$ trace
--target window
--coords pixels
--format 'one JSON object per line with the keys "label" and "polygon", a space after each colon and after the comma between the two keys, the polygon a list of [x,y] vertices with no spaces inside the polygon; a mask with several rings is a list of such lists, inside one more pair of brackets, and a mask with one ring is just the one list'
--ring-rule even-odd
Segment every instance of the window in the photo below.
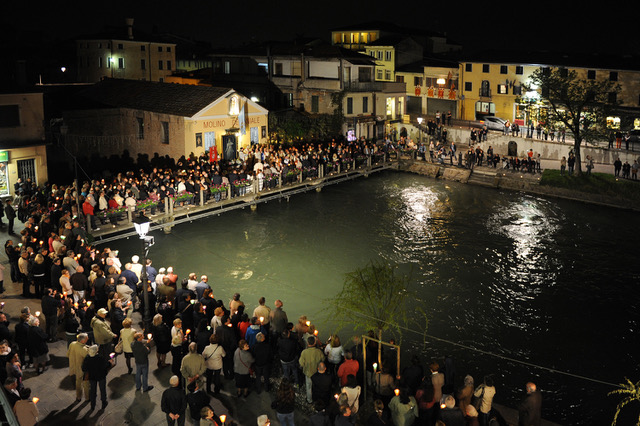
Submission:
{"label": "window", "polygon": [[158,68],[159,70],[163,70],[163,62],[164,61],[160,60],[158,62]]}
{"label": "window", "polygon": [[124,58],[118,58],[118,65],[119,69],[123,69],[124,67]]}
{"label": "window", "polygon": [[117,46],[117,47],[119,50],[123,50],[124,47],[122,43],[119,43]]}
{"label": "window", "polygon": [[377,69],[376,72],[376,80],[382,80],[383,78],[383,70],[381,69]]}
{"label": "window", "polygon": [[146,70],[146,61],[145,59],[141,59],[141,70]]}
{"label": "window", "polygon": [[504,65],[501,65],[500,68],[500,74],[508,74],[508,66]]}
{"label": "window", "polygon": [[567,78],[568,76],[568,69],[566,68],[560,68],[560,76],[563,78]]}
{"label": "window", "polygon": [[404,76],[396,75],[396,82],[403,83],[404,83]]}
{"label": "window", "polygon": [[372,68],[366,67],[359,67],[358,70],[358,78],[360,82],[370,82],[371,80]]}
{"label": "window", "polygon": [[311,98],[311,112],[314,113],[318,113],[319,111],[319,96],[315,95],[314,94]]}
{"label": "window", "polygon": [[516,66],[516,67],[515,71],[516,75],[523,75],[524,73],[523,66]]}
{"label": "window", "polygon": [[471,63],[466,63],[465,66],[465,71],[468,72],[472,72],[472,69],[473,67]]}
{"label": "window", "polygon": [[163,50],[162,46],[158,46],[158,52],[162,52]]}
{"label": "window", "polygon": [[498,84],[497,93],[500,94],[508,94],[508,86],[505,84]]}
{"label": "window", "polygon": [[102,68],[103,64],[103,60],[102,57],[99,57],[98,60],[98,68]]}
{"label": "window", "polygon": [[137,120],[137,138],[140,139],[144,139],[144,119],[138,117]]}
{"label": "window", "polygon": [[353,98],[349,97],[347,97],[347,114],[353,114]]}
{"label": "window", "polygon": [[488,64],[483,64],[482,67],[482,72],[485,73],[489,73],[490,71],[490,65]]}
{"label": "window", "polygon": [[385,70],[385,80],[391,80],[391,71],[389,70]]}
{"label": "window", "polygon": [[107,60],[106,67],[109,68],[111,67],[112,58],[110,57],[108,57]]}
{"label": "window", "polygon": [[277,63],[275,64],[274,75],[283,75],[283,64],[281,63]]}
{"label": "window", "polygon": [[468,92],[472,91],[473,89],[472,83],[470,82],[465,82],[465,88],[464,90]]}
{"label": "window", "polygon": [[387,61],[391,61],[392,59],[392,51],[390,50],[386,51],[385,52],[385,60]]}
{"label": "window", "polygon": [[0,105],[0,128],[15,127],[20,127],[20,122],[19,105]]}
{"label": "window", "polygon": [[617,93],[615,92],[610,92],[608,95],[608,102],[612,104],[618,103],[617,102]]}
{"label": "window", "polygon": [[171,52],[171,47],[169,46],[166,47],[166,52]]}
{"label": "window", "polygon": [[161,123],[161,142],[164,144],[169,144],[169,123],[164,121],[162,122]]}
{"label": "window", "polygon": [[378,60],[382,60],[383,58],[383,52],[382,50],[378,50],[376,53],[376,56]]}
{"label": "window", "polygon": [[587,79],[594,80],[596,79],[596,71],[594,70],[588,70],[587,73]]}
{"label": "window", "polygon": [[224,64],[224,73],[226,74],[230,74],[230,61],[225,61]]}
{"label": "window", "polygon": [[171,70],[172,68],[172,63],[169,59],[167,62],[167,70]]}
{"label": "window", "polygon": [[422,77],[414,77],[414,86],[421,86],[422,84]]}
{"label": "window", "polygon": [[141,45],[140,48],[140,50],[144,52],[145,50],[146,52],[146,47],[145,45]]}
{"label": "window", "polygon": [[514,85],[513,88],[513,95],[520,96],[522,95],[522,86],[520,85]]}
{"label": "window", "polygon": [[369,98],[365,96],[362,100],[362,112],[364,113],[368,113],[368,108]]}
{"label": "window", "polygon": [[611,73],[610,71],[609,81],[614,81],[612,82],[618,81],[618,72],[612,71]]}

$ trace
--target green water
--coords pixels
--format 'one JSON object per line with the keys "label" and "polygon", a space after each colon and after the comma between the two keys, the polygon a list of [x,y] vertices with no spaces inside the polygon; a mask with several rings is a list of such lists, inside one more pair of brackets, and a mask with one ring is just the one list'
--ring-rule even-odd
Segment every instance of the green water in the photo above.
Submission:
{"label": "green water", "polygon": [[[640,270],[629,230],[639,217],[634,213],[448,182],[407,174],[387,172],[269,204],[260,204],[255,212],[248,208],[176,226],[170,235],[154,232],[156,243],[149,252],[155,266],[173,266],[181,279],[191,272],[208,275],[216,297],[227,302],[233,293],[239,292],[251,312],[261,295],[271,306],[276,298],[282,299],[290,321],[305,313],[317,326],[323,339],[334,331],[335,322],[327,316],[327,299],[341,290],[345,273],[380,258],[399,265],[401,271],[412,274],[411,289],[418,295],[411,309],[423,308],[429,317],[429,335],[484,351],[480,352],[429,338],[424,346],[419,330],[405,332],[403,354],[420,353],[425,362],[434,357],[454,356],[458,382],[468,373],[480,380],[484,374],[494,374],[498,392],[495,401],[512,406],[522,395],[523,383],[533,379],[544,394],[544,417],[565,424],[609,424],[617,399],[605,396],[612,387],[511,361],[513,359],[611,383],[622,383],[625,376],[639,380],[637,338]],[[109,247],[119,249],[123,264],[140,246],[136,239],[108,243]],[[347,340],[353,330],[341,330],[343,340]]]}

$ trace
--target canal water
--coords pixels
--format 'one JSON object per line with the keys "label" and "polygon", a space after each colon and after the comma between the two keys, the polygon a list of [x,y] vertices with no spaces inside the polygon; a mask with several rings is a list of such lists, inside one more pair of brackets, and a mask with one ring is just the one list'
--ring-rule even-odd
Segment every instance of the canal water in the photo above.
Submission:
{"label": "canal water", "polygon": [[[395,264],[411,277],[411,290],[418,294],[409,311],[425,310],[430,320],[425,343],[419,326],[410,326],[403,336],[402,355],[419,354],[424,362],[450,355],[455,361],[457,384],[469,373],[479,382],[485,374],[493,374],[497,389],[496,402],[513,407],[524,394],[524,384],[532,379],[543,392],[543,417],[564,424],[610,424],[618,399],[606,395],[627,376],[634,382],[640,379],[638,346],[640,266],[638,262],[636,228],[639,214],[585,204],[447,182],[405,173],[387,172],[260,206],[254,211],[248,208],[176,226],[171,234],[154,233],[156,243],[149,252],[155,266],[173,266],[181,279],[191,272],[208,275],[216,296],[226,301],[238,291],[251,311],[261,295],[272,305],[275,298],[281,299],[291,321],[306,313],[326,339],[336,324],[327,314],[327,299],[342,289],[344,274],[379,258]],[[108,243],[112,249],[119,249],[123,262],[139,250],[140,242],[134,238]],[[341,329],[342,341],[348,340],[354,330]]]}

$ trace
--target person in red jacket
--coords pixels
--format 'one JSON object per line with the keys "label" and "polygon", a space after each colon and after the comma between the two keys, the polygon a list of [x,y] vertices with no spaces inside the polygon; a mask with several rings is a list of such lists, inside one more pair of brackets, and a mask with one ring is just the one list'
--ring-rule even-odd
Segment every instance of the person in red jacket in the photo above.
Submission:
{"label": "person in red jacket", "polygon": [[359,363],[357,360],[353,359],[353,355],[351,351],[345,351],[345,360],[338,369],[337,374],[340,380],[340,385],[345,386],[347,382],[347,376],[352,375],[357,376],[359,369]]}

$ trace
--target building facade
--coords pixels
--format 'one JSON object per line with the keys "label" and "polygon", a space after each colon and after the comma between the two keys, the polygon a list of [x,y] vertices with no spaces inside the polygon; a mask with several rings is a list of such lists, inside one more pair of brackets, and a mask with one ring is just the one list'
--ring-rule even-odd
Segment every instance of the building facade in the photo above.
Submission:
{"label": "building facade", "polygon": [[239,149],[253,144],[266,143],[268,139],[268,111],[264,108],[232,89],[126,80],[107,79],[77,94],[84,104],[94,102],[91,106],[80,109],[71,109],[64,111],[63,118],[68,130],[64,138],[65,145],[70,151],[87,155],[108,156],[114,153],[119,154],[126,150],[134,159],[140,155],[178,158],[182,156],[199,155],[213,148],[222,159],[231,160],[235,159]]}
{"label": "building facade", "polygon": [[43,93],[9,93],[0,95],[0,197],[14,196],[14,185],[19,179],[23,182],[30,181],[40,186],[48,181],[47,155],[45,139]]}
{"label": "building facade", "polygon": [[105,78],[114,78],[161,82],[176,70],[176,44],[167,42],[157,37],[134,33],[133,26],[133,20],[129,19],[125,28],[80,38],[76,40],[77,64],[77,81],[83,83],[90,83],[97,82]]}

